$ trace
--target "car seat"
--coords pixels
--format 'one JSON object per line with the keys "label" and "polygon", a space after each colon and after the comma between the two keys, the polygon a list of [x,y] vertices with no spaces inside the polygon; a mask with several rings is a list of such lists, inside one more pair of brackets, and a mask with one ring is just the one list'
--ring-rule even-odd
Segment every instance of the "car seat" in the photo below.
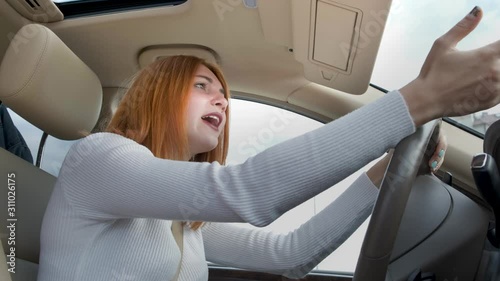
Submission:
{"label": "car seat", "polygon": [[[12,39],[0,66],[0,100],[23,118],[50,135],[63,140],[76,140],[90,132],[98,120],[102,102],[102,86],[94,72],[84,63],[46,26],[35,24],[29,24],[22,27]],[[0,281],[9,280],[8,270],[14,263],[7,263],[12,259],[15,263],[15,272],[10,274],[10,278],[14,281],[36,280],[40,245],[40,232],[43,216],[51,194],[56,178],[35,166],[0,148],[0,180],[2,184],[0,199],[0,220],[3,224],[0,228],[0,236],[6,260],[0,268]],[[11,223],[16,227],[7,228]],[[9,211],[7,207],[15,207]]]}

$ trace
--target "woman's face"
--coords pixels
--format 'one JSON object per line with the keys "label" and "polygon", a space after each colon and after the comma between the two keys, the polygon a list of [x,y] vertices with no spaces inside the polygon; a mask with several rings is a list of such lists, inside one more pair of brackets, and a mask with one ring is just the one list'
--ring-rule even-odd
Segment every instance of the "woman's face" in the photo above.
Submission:
{"label": "woman's face", "polygon": [[215,75],[205,66],[201,64],[196,71],[189,95],[189,99],[187,113],[187,128],[189,145],[191,156],[201,153],[207,152],[214,149],[218,143],[218,138],[224,128],[226,121],[225,111],[228,104],[222,85]]}

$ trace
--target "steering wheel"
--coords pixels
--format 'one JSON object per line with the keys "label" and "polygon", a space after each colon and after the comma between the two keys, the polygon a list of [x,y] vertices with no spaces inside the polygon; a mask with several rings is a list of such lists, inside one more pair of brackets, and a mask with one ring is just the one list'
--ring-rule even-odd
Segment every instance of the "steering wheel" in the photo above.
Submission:
{"label": "steering wheel", "polygon": [[377,198],[363,243],[354,276],[353,281],[385,281],[387,270],[401,220],[404,213],[413,183],[417,175],[430,173],[428,162],[434,151],[437,144],[441,120],[434,120],[417,129],[415,133],[402,140],[396,147],[381,184],[380,192]]}

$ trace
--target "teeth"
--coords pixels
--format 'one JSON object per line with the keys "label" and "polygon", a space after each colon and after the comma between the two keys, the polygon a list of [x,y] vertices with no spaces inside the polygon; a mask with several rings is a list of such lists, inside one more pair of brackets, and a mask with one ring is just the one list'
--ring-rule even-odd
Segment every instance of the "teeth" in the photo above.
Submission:
{"label": "teeth", "polygon": [[219,122],[219,118],[215,116],[207,116],[210,118],[214,119],[218,122]]}
{"label": "teeth", "polygon": [[220,121],[218,117],[217,116],[213,116],[209,115],[210,116],[205,116],[201,118],[206,119],[210,119],[208,118],[215,120],[217,125],[221,122]]}

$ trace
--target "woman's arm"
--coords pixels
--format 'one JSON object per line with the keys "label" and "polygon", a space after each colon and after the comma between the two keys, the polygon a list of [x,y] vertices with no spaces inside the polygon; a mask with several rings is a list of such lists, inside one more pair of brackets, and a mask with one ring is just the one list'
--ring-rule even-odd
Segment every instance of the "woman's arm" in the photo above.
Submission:
{"label": "woman's arm", "polygon": [[267,225],[285,212],[336,183],[397,144],[401,139],[414,132],[415,128],[433,119],[445,116],[463,115],[491,107],[500,102],[500,41],[472,51],[457,51],[455,45],[477,26],[483,14],[479,9],[465,18],[435,42],[417,78],[398,92],[394,92],[321,128],[273,147],[249,159],[241,165],[222,167],[216,164],[180,162],[155,158],[145,148],[131,142],[115,141],[111,144],[99,144],[98,136],[91,136],[79,143],[67,156],[58,179],[70,204],[82,214],[97,218],[146,217],[180,220],[224,221],[246,221],[258,226]]}
{"label": "woman's arm", "polygon": [[261,271],[283,275],[290,278],[300,278],[306,274],[343,243],[367,218],[371,212],[378,191],[371,183],[366,174],[362,174],[341,196],[312,218],[297,229],[287,234],[276,234],[265,230],[244,228],[238,225],[219,223],[210,223],[202,228],[207,260],[223,265],[257,271]]}
{"label": "woman's arm", "polygon": [[73,147],[64,161],[58,180],[70,204],[83,215],[94,218],[107,219],[137,217],[158,218],[162,219],[231,222],[247,222],[259,226],[267,225],[287,211],[333,185],[381,155],[415,130],[405,102],[398,92],[393,92],[372,103],[318,129],[270,148],[239,165],[223,166],[216,164],[175,161],[155,158],[148,149],[128,139],[112,134],[101,134],[91,135]]}

